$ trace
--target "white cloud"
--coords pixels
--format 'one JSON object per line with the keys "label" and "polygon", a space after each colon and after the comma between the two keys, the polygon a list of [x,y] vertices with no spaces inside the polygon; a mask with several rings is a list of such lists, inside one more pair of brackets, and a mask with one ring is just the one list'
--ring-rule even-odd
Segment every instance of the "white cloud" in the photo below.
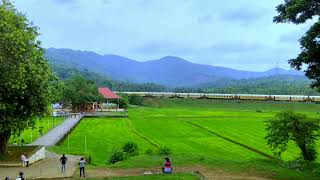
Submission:
{"label": "white cloud", "polygon": [[274,66],[278,63],[286,67],[287,59],[294,58],[299,51],[299,44],[293,41],[297,38],[308,28],[309,24],[301,26],[278,24],[272,23],[272,19],[275,14],[275,6],[283,2],[283,0],[270,0],[264,1],[242,0],[232,1],[198,0],[92,0],[30,0],[26,1],[17,0],[15,4],[23,12],[39,27],[42,34],[41,39],[45,47],[67,48],[94,51],[104,54],[116,54],[140,60],[156,59],[162,56],[172,55],[179,56],[198,63],[227,66],[235,68],[248,69],[253,68],[263,70]]}

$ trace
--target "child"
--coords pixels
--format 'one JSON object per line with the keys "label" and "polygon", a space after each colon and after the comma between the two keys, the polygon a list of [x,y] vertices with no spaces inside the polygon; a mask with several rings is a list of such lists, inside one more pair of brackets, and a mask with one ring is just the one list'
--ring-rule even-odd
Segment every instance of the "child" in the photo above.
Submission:
{"label": "child", "polygon": [[84,177],[85,177],[85,168],[86,162],[82,156],[79,163],[80,171],[80,177],[82,177],[82,172]]}

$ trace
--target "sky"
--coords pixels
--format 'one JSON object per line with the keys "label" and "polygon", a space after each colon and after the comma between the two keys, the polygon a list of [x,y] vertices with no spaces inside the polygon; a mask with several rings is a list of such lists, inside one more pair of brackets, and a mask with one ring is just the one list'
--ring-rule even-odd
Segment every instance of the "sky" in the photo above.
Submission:
{"label": "sky", "polygon": [[289,69],[288,59],[295,58],[300,51],[299,40],[310,26],[311,22],[302,25],[284,24],[276,24],[271,21],[276,14],[275,7],[285,0],[161,0],[15,0],[14,3],[19,11],[24,13],[38,27],[41,34],[39,38],[43,42],[43,47],[66,48],[77,50],[92,51],[101,54],[114,54],[134,59],[138,61],[154,60],[166,56],[177,56],[196,63],[227,67],[244,70],[261,71],[276,67]]}

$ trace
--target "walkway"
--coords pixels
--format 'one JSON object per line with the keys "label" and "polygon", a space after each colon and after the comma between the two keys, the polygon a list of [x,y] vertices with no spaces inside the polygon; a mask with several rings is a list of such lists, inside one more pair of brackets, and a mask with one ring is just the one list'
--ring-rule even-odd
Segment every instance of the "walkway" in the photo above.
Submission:
{"label": "walkway", "polygon": [[21,170],[24,174],[26,179],[44,179],[61,178],[72,177],[78,166],[77,164],[80,158],[81,157],[70,155],[66,155],[67,159],[68,158],[66,171],[65,173],[61,173],[61,166],[59,161],[60,157],[60,156],[53,153],[51,153],[47,151],[46,154],[46,159],[40,161],[27,167],[16,167],[4,168],[0,167],[0,179],[5,179],[5,177],[9,177],[12,179],[18,178],[18,174]]}
{"label": "walkway", "polygon": [[37,145],[52,146],[56,145],[70,130],[76,126],[83,116],[84,115],[74,115],[74,116],[67,119],[62,123],[53,129],[43,136],[37,139],[37,140],[30,144],[28,145]]}

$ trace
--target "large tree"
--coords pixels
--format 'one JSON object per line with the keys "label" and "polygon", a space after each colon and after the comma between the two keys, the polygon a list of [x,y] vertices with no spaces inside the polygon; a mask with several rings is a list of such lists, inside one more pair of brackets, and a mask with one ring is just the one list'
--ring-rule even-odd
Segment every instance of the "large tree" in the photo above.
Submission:
{"label": "large tree", "polygon": [[306,76],[313,81],[312,87],[320,88],[320,21],[319,17],[320,13],[320,0],[285,0],[284,4],[280,4],[276,9],[279,14],[274,18],[274,22],[279,23],[289,23],[300,24],[304,23],[308,20],[316,21],[311,28],[307,32],[300,40],[301,50],[302,51],[297,58],[289,60],[290,66],[300,71],[304,64],[307,65],[307,69],[305,71]]}
{"label": "large tree", "polygon": [[83,76],[78,75],[73,77],[66,81],[65,80],[65,85],[63,95],[63,101],[67,104],[71,104],[74,110],[77,111],[84,111],[86,107],[87,104],[90,103],[99,101],[103,101],[103,96],[99,93],[98,88],[94,81],[85,79]]}
{"label": "large tree", "polygon": [[58,81],[53,74],[47,62],[44,58],[44,51],[41,47],[41,43],[37,39],[39,34],[36,27],[22,14],[16,10],[12,3],[7,0],[0,0],[0,156],[7,153],[8,140],[12,134],[17,133],[34,124],[34,119],[47,113],[54,97],[55,85]]}
{"label": "large tree", "polygon": [[267,121],[267,125],[266,128],[267,134],[266,136],[267,142],[270,147],[274,152],[277,157],[281,157],[282,152],[286,151],[289,142],[291,141],[295,142],[300,149],[302,155],[305,160],[311,161],[315,160],[317,155],[315,145],[315,141],[319,138],[320,128],[318,119],[313,119],[309,118],[304,114],[296,113],[289,111],[278,113],[274,119]]}

